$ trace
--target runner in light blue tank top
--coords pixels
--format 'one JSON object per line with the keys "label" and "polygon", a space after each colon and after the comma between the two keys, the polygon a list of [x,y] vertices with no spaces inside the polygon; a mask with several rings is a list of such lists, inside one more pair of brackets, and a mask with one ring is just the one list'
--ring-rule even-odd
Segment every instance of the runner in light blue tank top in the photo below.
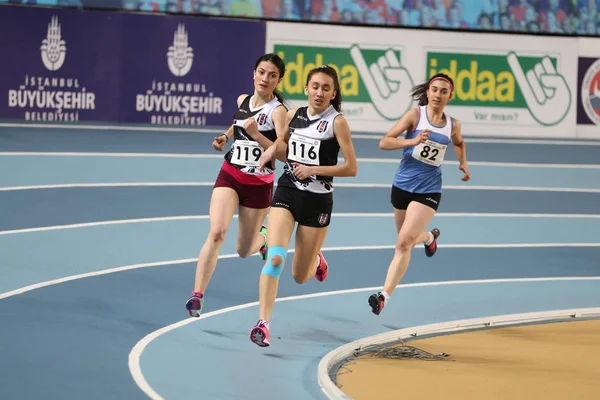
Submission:
{"label": "runner in light blue tank top", "polygon": [[[414,146],[404,148],[400,165],[395,176],[393,185],[398,188],[413,193],[441,193],[442,180],[441,165],[437,165],[443,160],[443,153],[439,148],[427,147],[423,146],[418,152],[418,156],[427,159],[431,163],[426,163],[412,156],[416,147]],[[415,138],[419,132],[426,129],[431,131],[429,134],[429,140],[443,146],[444,152],[446,147],[450,144],[450,140],[452,129],[452,119],[445,116],[446,122],[445,126],[436,126],[431,123],[427,115],[427,106],[419,106],[418,111],[419,119],[415,130],[406,134],[405,138],[410,140]]]}
{"label": "runner in light blue tank top", "polygon": [[[435,214],[441,200],[442,184],[442,172],[441,167],[447,148],[450,144],[454,147],[459,161],[459,169],[464,172],[463,181],[468,181],[470,177],[466,157],[466,146],[461,135],[461,123],[444,113],[444,108],[452,97],[454,87],[452,79],[444,74],[437,74],[424,83],[413,88],[410,95],[420,104],[417,108],[409,110],[381,140],[379,146],[383,150],[395,150],[402,149],[402,159],[393,181],[391,197],[398,236],[394,256],[389,266],[383,290],[369,297],[368,302],[374,314],[379,315],[408,268],[412,249],[417,244],[424,243],[426,257],[432,257],[437,251],[437,240],[441,232],[436,228],[425,232],[427,226]],[[398,137],[407,132],[404,139]]]}

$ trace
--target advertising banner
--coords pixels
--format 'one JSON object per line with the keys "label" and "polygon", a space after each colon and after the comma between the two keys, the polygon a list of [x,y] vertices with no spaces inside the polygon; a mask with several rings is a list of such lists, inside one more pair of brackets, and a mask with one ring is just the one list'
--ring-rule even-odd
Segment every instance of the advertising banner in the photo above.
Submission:
{"label": "advertising banner", "polygon": [[579,43],[578,76],[577,115],[577,136],[581,138],[594,139],[600,139],[600,49],[598,45],[598,39],[584,38],[580,38]]}
{"label": "advertising banner", "polygon": [[236,100],[241,93],[253,94],[252,73],[257,59],[264,54],[265,24],[258,21],[234,21],[187,17],[140,15],[124,15],[123,39],[125,51],[122,55],[121,121],[169,125],[202,125],[219,126],[230,125],[237,107]]}
{"label": "advertising banner", "polygon": [[590,125],[594,124],[600,126],[600,58],[581,57],[579,61],[578,86],[580,89],[580,94],[578,98],[577,124]]}
{"label": "advertising banner", "polygon": [[349,28],[269,22],[267,26],[267,51],[274,51],[284,58],[288,71],[280,87],[282,94],[297,105],[307,104],[303,90],[309,69],[325,64],[332,65],[338,71],[343,101],[342,108],[353,130],[384,133],[409,109],[416,106],[409,97],[410,90],[436,73],[445,73],[453,79],[455,87],[453,98],[446,109],[447,113],[462,122],[464,134],[486,136],[557,137],[575,137],[576,105],[577,38],[555,38],[551,41],[537,36],[519,36],[519,41],[507,35],[444,32],[355,27]]}
{"label": "advertising banner", "polygon": [[0,6],[0,52],[4,60],[0,65],[0,117],[30,121],[113,121],[117,119],[119,88],[121,42],[120,37],[120,17],[106,13],[81,12],[76,10],[4,6]]}
{"label": "advertising banner", "polygon": [[256,60],[264,54],[265,24],[260,21],[229,21],[204,18],[116,13],[77,10],[2,6],[0,14],[0,52],[8,62],[0,63],[0,119],[13,119],[29,121],[97,121],[196,126],[225,126],[231,124],[238,94],[253,92],[252,73]]}

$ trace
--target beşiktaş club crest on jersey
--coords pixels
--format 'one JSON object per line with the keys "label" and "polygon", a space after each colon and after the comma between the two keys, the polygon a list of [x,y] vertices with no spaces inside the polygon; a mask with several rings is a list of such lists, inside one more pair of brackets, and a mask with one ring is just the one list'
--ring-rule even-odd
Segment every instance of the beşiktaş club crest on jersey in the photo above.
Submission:
{"label": "be\u015fikta\u015f club crest on jersey", "polygon": [[329,216],[329,214],[322,213],[319,215],[318,222],[321,225],[325,225],[327,223]]}
{"label": "be\u015fikta\u015f club crest on jersey", "polygon": [[83,110],[95,110],[96,94],[85,87],[81,86],[78,78],[57,76],[56,72],[65,64],[67,47],[66,42],[62,37],[62,29],[57,16],[52,16],[48,25],[46,37],[41,40],[41,47],[23,48],[24,53],[41,51],[41,61],[50,74],[42,76],[26,73],[23,83],[17,88],[8,90],[8,108],[23,109],[25,121],[52,121],[71,122],[80,120],[79,112]]}
{"label": "be\u015fikta\u015f club crest on jersey", "polygon": [[147,114],[150,124],[169,125],[184,125],[201,126],[207,124],[207,115],[222,114],[223,98],[212,93],[205,83],[193,82],[185,79],[194,65],[194,51],[190,43],[185,24],[179,24],[174,32],[173,43],[169,46],[166,54],[168,70],[175,78],[174,80],[158,77],[154,79],[149,90],[136,94],[136,111]]}
{"label": "be\u015fikta\u015f club crest on jersey", "polygon": [[326,130],[328,125],[328,121],[324,120],[320,121],[317,127],[317,131],[320,133],[322,133]]}
{"label": "be\u015fikta\u015f club crest on jersey", "polygon": [[61,37],[61,27],[58,21],[58,16],[53,16],[48,26],[47,37],[42,41],[41,50],[41,56],[44,66],[51,71],[56,71],[60,69],[64,63],[66,56],[66,42]]}
{"label": "be\u015fikta\u015f club crest on jersey", "polygon": [[261,112],[257,118],[257,123],[260,125],[264,125],[266,121],[266,114]]}

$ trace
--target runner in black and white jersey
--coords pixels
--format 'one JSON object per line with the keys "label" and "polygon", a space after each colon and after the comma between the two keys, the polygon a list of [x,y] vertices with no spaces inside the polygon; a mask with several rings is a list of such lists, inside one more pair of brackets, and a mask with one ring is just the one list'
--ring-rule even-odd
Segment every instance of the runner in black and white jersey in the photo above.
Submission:
{"label": "runner in black and white jersey", "polygon": [[267,247],[266,228],[263,224],[270,206],[274,182],[274,161],[259,169],[262,153],[284,132],[286,120],[286,111],[281,96],[274,90],[285,74],[285,65],[282,59],[274,54],[266,54],[257,60],[254,72],[254,92],[252,96],[244,94],[238,97],[238,109],[234,115],[234,122],[227,132],[213,140],[213,148],[222,152],[226,144],[233,136],[233,141],[214,186],[210,204],[210,231],[198,257],[194,289],[186,304],[186,308],[190,316],[199,317],[202,309],[205,291],[216,267],[218,254],[235,211],[239,208],[237,248],[239,256],[243,258],[259,251],[262,259],[266,259]]}
{"label": "runner in black and white jersey", "polygon": [[278,181],[278,186],[285,186],[303,191],[322,194],[333,193],[333,176],[313,175],[305,179],[299,179],[294,173],[294,168],[300,165],[313,166],[333,166],[337,165],[340,146],[334,134],[334,121],[340,114],[331,104],[325,111],[314,116],[309,115],[308,107],[298,108],[289,124],[290,136],[286,152],[287,161],[284,167],[284,173]]}
{"label": "runner in black and white jersey", "polygon": [[[266,262],[260,278],[259,297],[260,302],[259,321],[250,333],[250,340],[260,346],[269,346],[269,323],[277,294],[278,280],[285,263],[290,239],[297,222],[295,251],[292,263],[292,274],[296,282],[302,284],[314,276],[321,282],[328,276],[328,266],[320,250],[327,232],[333,206],[333,177],[355,176],[357,172],[357,162],[348,124],[341,114],[341,97],[339,81],[336,71],[327,65],[309,71],[304,92],[308,95],[308,106],[290,110],[287,115],[287,131],[262,156],[261,165],[268,165],[276,157],[286,161],[284,172],[278,181],[278,186],[273,198],[268,223],[268,237],[269,247]],[[338,155],[340,148],[345,162],[338,166]]]}
{"label": "runner in black and white jersey", "polygon": [[[282,103],[276,95],[268,102],[253,108],[253,103],[260,103],[254,96],[246,95],[241,95],[237,102],[241,99],[241,103],[234,115],[233,132],[233,142],[230,150],[225,156],[228,165],[241,171],[248,175],[267,178],[260,181],[265,181],[269,183],[273,181],[274,161],[263,169],[259,168],[259,162],[265,147],[269,146],[277,139],[277,135],[273,118],[273,112],[277,109],[279,114],[283,114]],[[244,175],[241,175],[242,180],[246,180]]]}

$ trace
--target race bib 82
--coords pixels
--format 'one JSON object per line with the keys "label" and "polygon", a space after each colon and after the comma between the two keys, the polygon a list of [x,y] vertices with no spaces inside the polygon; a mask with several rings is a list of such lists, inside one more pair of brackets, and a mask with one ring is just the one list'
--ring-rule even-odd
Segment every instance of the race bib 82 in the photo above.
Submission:
{"label": "race bib 82", "polygon": [[418,145],[413,148],[412,157],[426,164],[438,167],[442,164],[447,146],[427,139],[427,141]]}

